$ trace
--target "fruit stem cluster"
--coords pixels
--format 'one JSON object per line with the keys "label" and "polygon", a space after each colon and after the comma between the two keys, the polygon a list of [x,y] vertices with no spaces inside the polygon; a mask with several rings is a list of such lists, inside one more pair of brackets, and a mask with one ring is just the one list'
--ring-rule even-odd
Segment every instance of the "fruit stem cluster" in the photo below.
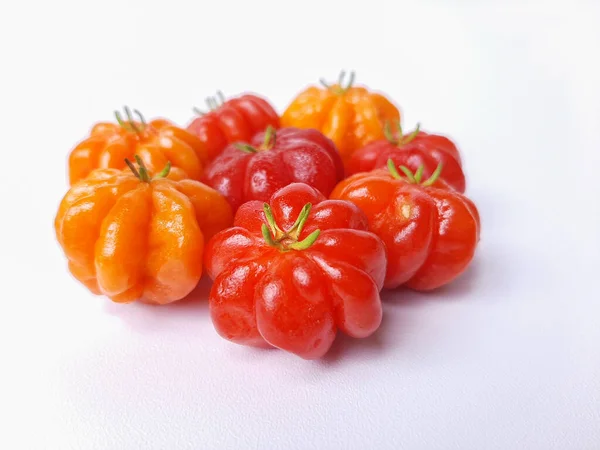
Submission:
{"label": "fruit stem cluster", "polygon": [[172,166],[169,160],[166,165],[161,172],[157,174],[154,178],[151,177],[148,170],[143,161],[139,156],[140,155],[135,155],[134,157],[139,167],[140,168],[136,168],[134,164],[130,160],[126,158],[125,162],[129,168],[132,172],[140,181],[148,183],[154,179],[163,178],[167,177]]}
{"label": "fruit stem cluster", "polygon": [[414,140],[420,131],[420,124],[417,124],[416,128],[412,132],[404,136],[400,120],[397,125],[398,130],[396,134],[392,131],[390,122],[386,120],[383,130],[385,138],[392,144],[400,147]]}
{"label": "fruit stem cluster", "polygon": [[319,81],[324,87],[332,92],[337,95],[343,95],[352,87],[355,80],[355,71],[350,72],[345,88],[343,85],[346,74],[345,70],[340,72],[337,84],[333,86],[327,83],[325,79],[321,78]]}
{"label": "fruit stem cluster", "polygon": [[390,158],[387,163],[388,170],[394,179],[402,179],[412,184],[416,184],[427,187],[428,186],[432,186],[439,177],[442,171],[443,166],[440,162],[435,170],[429,178],[422,182],[422,180],[424,169],[424,165],[419,166],[416,172],[413,173],[408,167],[402,165],[398,167],[402,171],[406,178],[405,179],[401,176],[396,167],[394,161]]}
{"label": "fruit stem cluster", "polygon": [[262,224],[261,231],[266,243],[271,246],[277,248],[281,251],[296,250],[304,250],[312,246],[319,236],[320,230],[315,230],[302,240],[299,240],[299,237],[309,216],[312,205],[310,202],[304,205],[295,222],[289,230],[285,232],[278,226],[275,220],[270,205],[264,202],[263,210],[268,224]]}
{"label": "fruit stem cluster", "polygon": [[128,131],[138,134],[142,133],[147,127],[147,123],[145,119],[138,109],[134,109],[133,111],[138,118],[140,122],[136,122],[133,116],[132,112],[129,107],[125,106],[124,109],[127,120],[124,120],[120,112],[118,111],[114,111],[115,116],[118,123],[121,127]]}

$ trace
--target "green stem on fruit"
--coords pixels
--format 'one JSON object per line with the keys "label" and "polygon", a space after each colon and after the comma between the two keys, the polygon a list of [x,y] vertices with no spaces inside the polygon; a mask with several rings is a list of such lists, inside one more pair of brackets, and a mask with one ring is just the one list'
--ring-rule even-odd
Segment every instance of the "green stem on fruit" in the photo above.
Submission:
{"label": "green stem on fruit", "polygon": [[216,108],[216,101],[211,97],[206,97],[205,99],[205,103],[206,103],[209,109],[209,111],[214,111]]}
{"label": "green stem on fruit", "polygon": [[410,183],[415,184],[417,184],[417,181],[415,177],[411,171],[405,166],[399,166],[399,168],[404,174]]}
{"label": "green stem on fruit", "polygon": [[266,128],[263,142],[259,148],[257,148],[249,144],[245,143],[235,143],[234,146],[239,150],[251,154],[266,150],[270,150],[275,144],[276,138],[276,129],[270,125]]}
{"label": "green stem on fruit", "polygon": [[129,168],[136,177],[136,178],[141,179],[140,176],[140,174],[133,163],[127,158],[125,158],[125,162]]}
{"label": "green stem on fruit", "polygon": [[139,167],[138,172],[139,170],[139,176],[140,180],[146,182],[150,182],[151,178],[150,177],[147,169],[144,163],[139,155],[134,155],[135,159]]}
{"label": "green stem on fruit", "polygon": [[332,86],[329,84],[327,82],[324,78],[320,78],[319,81],[322,86],[329,90],[331,90]]}
{"label": "green stem on fruit", "polygon": [[161,172],[154,177],[155,178],[165,178],[169,175],[171,168],[171,163],[169,160],[166,165]]}
{"label": "green stem on fruit", "polygon": [[394,161],[390,158],[387,162],[387,167],[390,173],[394,179],[402,179],[402,177],[399,173],[395,165]]}
{"label": "green stem on fruit", "polygon": [[415,179],[417,183],[421,183],[421,181],[423,174],[424,169],[424,165],[420,165],[414,175],[414,179]]}
{"label": "green stem on fruit", "polygon": [[384,136],[388,142],[396,146],[398,142],[395,137],[393,132],[392,131],[391,126],[389,121],[385,121],[383,129]]}
{"label": "green stem on fruit", "polygon": [[399,147],[409,143],[419,134],[420,128],[420,124],[417,124],[415,129],[408,135],[404,135],[402,127],[400,120],[397,125],[399,130],[395,133],[392,131],[390,123],[386,121],[383,128],[383,132],[386,139],[391,144]]}
{"label": "green stem on fruit", "polygon": [[151,180],[148,174],[148,172],[145,166],[141,160],[138,155],[135,155],[136,163],[137,161],[139,168],[137,170],[135,166],[129,159],[125,158],[125,162],[134,175],[142,182],[150,182]]}
{"label": "green stem on fruit", "polygon": [[[351,88],[354,83],[355,79],[355,72],[353,71],[351,71],[348,80],[348,82],[345,88],[344,87],[344,92],[345,92]],[[340,84],[341,86],[341,83]]]}
{"label": "green stem on fruit", "polygon": [[235,143],[234,145],[237,149],[246,153],[257,153],[258,151],[259,150],[249,144],[241,143]]}
{"label": "green stem on fruit", "polygon": [[420,128],[420,123],[417,123],[415,130],[413,130],[410,134],[406,136],[402,136],[402,134],[400,134],[399,143],[402,145],[406,144],[410,142],[415,139],[415,137],[419,134]]}
{"label": "green stem on fruit", "polygon": [[263,203],[263,209],[267,223],[261,225],[261,231],[264,239],[267,245],[277,248],[281,251],[298,250],[305,250],[314,244],[320,234],[320,230],[315,230],[299,242],[299,237],[309,216],[312,205],[311,203],[305,204],[291,228],[287,232],[283,232],[276,223],[269,203]]}
{"label": "green stem on fruit", "polygon": [[435,170],[432,174],[427,180],[422,183],[422,186],[430,186],[434,184],[437,180],[442,172],[443,164],[440,162]]}
{"label": "green stem on fruit", "polygon": [[120,112],[118,111],[114,111],[115,117],[119,125],[126,130],[138,134],[145,130],[147,124],[142,114],[138,110],[134,110],[135,114],[139,117],[141,124],[141,128],[137,125],[135,121],[132,113],[129,107],[125,106],[124,105],[124,109],[127,120],[124,120]]}
{"label": "green stem on fruit", "polygon": [[275,145],[276,139],[276,129],[271,125],[270,125],[266,128],[265,132],[264,139],[261,149],[265,150],[269,150]]}
{"label": "green stem on fruit", "polygon": [[126,114],[128,122],[133,130],[137,133],[139,134],[141,130],[138,128],[136,124],[131,111],[129,107],[125,105],[124,110]]}
{"label": "green stem on fruit", "polygon": [[114,113],[118,124],[124,129],[130,132],[134,132],[137,133],[138,131],[137,129],[132,122],[124,120],[123,119],[119,111],[115,111]]}
{"label": "green stem on fruit", "polygon": [[138,165],[138,168],[127,158],[124,160],[126,164],[132,172],[140,181],[149,183],[153,179],[161,178],[165,178],[169,175],[171,168],[171,164],[169,160],[166,165],[160,173],[159,173],[153,178],[150,177],[148,170],[139,155],[135,155],[134,157]]}
{"label": "green stem on fruit", "polygon": [[134,108],[134,112],[138,117],[139,119],[142,124],[144,130],[147,126],[147,123],[144,117],[139,110],[135,109]]}
{"label": "green stem on fruit", "polygon": [[304,240],[287,245],[289,249],[290,248],[296,250],[306,250],[315,243],[320,234],[320,230],[318,229],[307,236]]}
{"label": "green stem on fruit", "polygon": [[208,107],[208,112],[202,110],[196,107],[193,107],[192,110],[196,115],[203,116],[210,112],[215,110],[221,106],[225,103],[226,99],[222,91],[218,90],[215,97],[210,96],[205,98],[205,102]]}
{"label": "green stem on fruit", "polygon": [[273,239],[271,232],[266,224],[262,224],[261,229],[262,234],[265,241],[268,245],[274,247],[278,247],[278,243]]}
{"label": "green stem on fruit", "polygon": [[287,233],[291,237],[296,240],[298,239],[309,216],[312,204],[310,203],[305,204],[292,227]]}
{"label": "green stem on fruit", "polygon": [[265,215],[266,220],[274,238],[278,240],[282,238],[285,234],[279,227],[276,222],[273,215],[272,210],[269,204],[265,202],[263,205],[263,211]]}
{"label": "green stem on fruit", "polygon": [[[405,176],[407,181],[412,184],[417,184],[425,187],[434,185],[433,184],[437,181],[441,174],[444,165],[440,162],[432,174],[426,181],[421,182],[424,170],[424,165],[420,165],[414,174],[407,166],[399,166],[400,171],[402,171]],[[396,167],[394,161],[390,158],[387,162],[387,167],[391,175],[395,179],[403,179]]]}
{"label": "green stem on fruit", "polygon": [[350,72],[347,83],[345,87],[342,86],[346,75],[346,73],[343,69],[339,74],[337,86],[333,86],[327,83],[325,79],[321,78],[319,81],[325,88],[338,95],[342,95],[348,91],[352,86],[355,80],[355,71]]}

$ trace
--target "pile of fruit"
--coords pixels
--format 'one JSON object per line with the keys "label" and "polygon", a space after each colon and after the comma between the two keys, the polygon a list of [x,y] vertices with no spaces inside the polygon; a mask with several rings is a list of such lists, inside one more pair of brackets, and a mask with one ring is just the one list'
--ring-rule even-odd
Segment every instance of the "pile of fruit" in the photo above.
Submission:
{"label": "pile of fruit", "polygon": [[354,74],[345,79],[343,72],[336,84],[309,87],[298,95],[280,117],[268,101],[252,94],[226,100],[221,93],[207,100],[207,110],[199,112],[184,130],[166,119],[146,120],[138,110],[116,113],[116,123],[97,123],[69,155],[70,188],[61,202],[55,220],[56,236],[68,260],[69,271],[92,292],[122,303],[137,301],[163,305],[183,299],[197,286],[204,269],[213,281],[208,301],[213,324],[220,335],[237,344],[279,348],[311,360],[327,353],[338,330],[356,338],[366,338],[377,330],[382,320],[381,290],[402,287],[428,292],[455,280],[471,262],[479,239],[480,223],[476,206],[465,195],[465,178],[458,149],[448,138],[417,129],[407,134],[402,131],[399,109],[385,96],[354,85]]}

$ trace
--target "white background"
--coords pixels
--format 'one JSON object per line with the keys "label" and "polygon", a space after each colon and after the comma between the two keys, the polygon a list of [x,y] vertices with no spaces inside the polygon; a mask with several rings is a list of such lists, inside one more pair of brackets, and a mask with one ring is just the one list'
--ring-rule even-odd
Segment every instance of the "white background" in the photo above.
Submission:
{"label": "white background", "polygon": [[[600,297],[597,284],[600,268],[600,187],[599,7],[597,2],[479,2],[419,2],[419,7],[398,2],[134,1],[54,1],[4,1],[0,7],[0,153],[1,157],[0,262],[1,295],[0,448],[11,449],[330,449],[509,449],[572,450],[600,448]],[[229,96],[248,90],[267,95],[281,111],[301,88],[322,76],[333,80],[341,68],[357,70],[358,81],[387,92],[402,107],[407,127],[421,121],[425,129],[450,134],[464,153],[469,192],[482,214],[482,240],[472,267],[454,284],[429,296],[403,291],[385,294],[385,319],[379,332],[370,340],[340,339],[323,362],[307,362],[282,352],[252,350],[229,344],[214,333],[204,300],[163,308],[116,305],[91,295],[70,277],[53,233],[53,216],[66,187],[66,156],[95,121],[110,119],[113,110],[125,104],[141,109],[148,117],[162,115],[186,125],[193,107],[220,88]]]}

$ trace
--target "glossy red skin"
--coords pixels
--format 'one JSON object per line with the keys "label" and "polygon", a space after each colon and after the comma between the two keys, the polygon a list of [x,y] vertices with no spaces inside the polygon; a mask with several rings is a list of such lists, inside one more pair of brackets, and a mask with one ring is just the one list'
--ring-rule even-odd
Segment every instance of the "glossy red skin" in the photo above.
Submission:
{"label": "glossy red skin", "polygon": [[[294,182],[301,182],[317,188],[323,195],[328,196],[338,182],[343,178],[344,170],[342,160],[333,142],[318,131],[313,129],[282,128],[277,130],[273,148],[255,153],[247,153],[237,148],[235,144],[229,146],[206,168],[203,179],[204,183],[217,190],[228,199],[234,211],[243,203],[252,200],[268,201],[275,191]],[[251,145],[259,149],[264,141],[265,133],[261,131],[252,138]]]}
{"label": "glossy red skin", "polygon": [[276,192],[269,201],[276,221],[281,229],[289,230],[304,205],[310,201],[313,205],[308,219],[299,239],[303,239],[318,228],[321,232],[314,244],[305,250],[282,251],[266,244],[261,232],[261,225],[266,222],[261,201],[252,201],[244,204],[235,215],[234,227],[220,232],[209,241],[205,254],[206,270],[214,281],[209,298],[211,318],[216,329],[222,337],[239,344],[263,347],[276,347],[309,359],[319,358],[329,350],[338,329],[353,337],[364,338],[376,331],[381,322],[382,312],[379,294],[385,277],[386,261],[384,244],[377,236],[367,230],[367,220],[363,212],[350,202],[328,200],[315,189],[305,184],[294,183]]}
{"label": "glossy red skin", "polygon": [[388,159],[392,159],[397,166],[403,165],[409,168],[413,173],[422,165],[424,166],[424,175],[423,179],[427,179],[435,170],[439,164],[443,163],[442,179],[456,191],[464,193],[466,186],[465,176],[462,169],[460,156],[457,148],[449,139],[443,136],[419,132],[415,138],[406,144],[397,145],[386,140],[373,141],[354,153],[348,164],[347,169],[349,175],[361,172],[367,172],[386,166]]}
{"label": "glossy red skin", "polygon": [[228,100],[214,110],[192,120],[186,129],[204,142],[210,159],[215,158],[230,143],[241,141],[248,141],[257,133],[264,130],[270,125],[278,129],[280,125],[279,116],[273,107],[264,99],[255,95],[247,94]]}
{"label": "glossy red skin", "polygon": [[364,211],[369,221],[369,228],[381,238],[386,245],[388,263],[385,281],[385,288],[395,288],[401,285],[420,291],[430,291],[451,282],[464,271],[472,259],[479,239],[480,221],[477,209],[471,200],[455,191],[439,179],[433,187],[424,187],[393,178],[387,170],[379,169],[368,173],[356,174],[341,182],[332,193],[331,198],[349,200]]}

